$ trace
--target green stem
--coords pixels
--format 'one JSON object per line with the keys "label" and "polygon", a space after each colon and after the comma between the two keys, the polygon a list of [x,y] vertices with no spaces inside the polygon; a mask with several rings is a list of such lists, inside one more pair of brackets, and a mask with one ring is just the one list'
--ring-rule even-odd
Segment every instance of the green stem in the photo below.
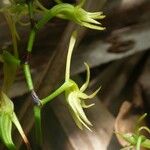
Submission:
{"label": "green stem", "polygon": [[57,96],[59,95],[67,89],[71,87],[73,84],[69,82],[66,82],[55,91],[50,95],[45,98],[41,100],[41,104],[44,105],[49,102]]}
{"label": "green stem", "polygon": [[136,148],[136,150],[140,150],[142,139],[142,137],[140,136],[137,141]]}
{"label": "green stem", "polygon": [[31,0],[29,0],[28,5],[29,14],[31,19],[33,19],[33,1]]}
{"label": "green stem", "polygon": [[76,33],[77,34],[75,30],[72,34],[70,41],[69,46],[67,57],[66,66],[65,81],[68,81],[70,78],[70,71],[71,59],[74,46],[76,41],[76,35],[77,37]]}
{"label": "green stem", "polygon": [[54,17],[58,15],[59,13],[64,12],[68,13],[68,12],[73,10],[74,8],[75,7],[69,4],[67,4],[61,3],[63,4],[59,4],[55,6],[49,10],[45,11],[45,12],[42,19],[41,19],[36,23],[38,24],[35,24],[34,28],[32,28],[31,32],[30,32],[28,44],[27,49],[28,52],[31,52],[33,47],[33,45],[35,38],[36,32],[42,28],[46,23]]}
{"label": "green stem", "polygon": [[34,106],[34,111],[35,125],[36,139],[36,140],[38,147],[41,147],[42,145],[42,135],[41,120],[41,107],[37,106]]}
{"label": "green stem", "polygon": [[[73,9],[74,11],[74,6],[70,4],[64,3],[56,5],[54,7],[49,10],[45,11],[45,12],[42,19],[38,21],[38,22],[35,26],[35,30],[39,30],[40,29],[50,20],[54,17],[61,13],[62,12],[66,13],[65,12],[67,13],[65,14],[69,14],[70,11],[71,13]],[[70,19],[71,21],[71,18]]]}
{"label": "green stem", "polygon": [[32,29],[30,33],[27,47],[27,51],[30,52],[31,52],[33,48],[33,44],[35,40],[36,30]]}
{"label": "green stem", "polygon": [[25,77],[27,82],[28,88],[31,92],[34,88],[33,87],[33,82],[32,81],[30,69],[28,63],[25,63],[23,66]]}
{"label": "green stem", "polygon": [[27,2],[28,4],[28,9],[30,18],[31,30],[29,37],[27,48],[27,51],[30,52],[32,51],[33,45],[35,38],[35,33],[36,33],[33,28],[34,28],[34,24],[33,13],[33,4],[32,0],[31,0]]}

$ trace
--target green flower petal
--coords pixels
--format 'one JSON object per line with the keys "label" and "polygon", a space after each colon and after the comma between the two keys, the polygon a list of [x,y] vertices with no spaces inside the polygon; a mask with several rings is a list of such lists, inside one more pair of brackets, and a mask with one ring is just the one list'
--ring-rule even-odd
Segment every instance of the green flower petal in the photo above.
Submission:
{"label": "green flower petal", "polygon": [[87,63],[84,63],[85,66],[87,71],[86,80],[86,81],[82,86],[80,89],[81,92],[84,92],[87,88],[89,83],[90,77],[90,71],[89,67]]}

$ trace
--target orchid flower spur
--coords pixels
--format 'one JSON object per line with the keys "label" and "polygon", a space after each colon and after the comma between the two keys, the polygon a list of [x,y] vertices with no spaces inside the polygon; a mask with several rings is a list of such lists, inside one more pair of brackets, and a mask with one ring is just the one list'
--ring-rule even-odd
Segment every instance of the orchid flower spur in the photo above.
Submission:
{"label": "orchid flower spur", "polygon": [[86,105],[85,102],[87,99],[91,99],[92,98],[97,94],[100,89],[100,88],[96,90],[93,94],[89,95],[85,94],[84,92],[88,86],[90,78],[90,73],[89,66],[85,63],[86,68],[87,72],[86,82],[79,88],[77,83],[76,83],[71,79],[70,78],[70,68],[71,58],[72,54],[76,39],[76,32],[73,32],[72,36],[71,37],[68,52],[66,66],[65,83],[53,93],[49,96],[41,100],[41,104],[45,104],[58,95],[63,92],[65,92],[66,102],[70,112],[77,126],[81,129],[83,128],[83,126],[90,130],[89,126],[92,126],[91,122],[89,121],[84,112],[83,108],[88,108],[94,105],[95,104]]}
{"label": "orchid flower spur", "polygon": [[18,130],[23,139],[26,144],[28,149],[30,149],[29,143],[26,136],[25,135],[22,128],[14,111],[14,107],[13,103],[7,96],[3,91],[0,91],[0,138],[4,143],[9,150],[16,150],[16,147],[13,142],[11,133],[12,131],[12,123],[14,123],[14,124]]}

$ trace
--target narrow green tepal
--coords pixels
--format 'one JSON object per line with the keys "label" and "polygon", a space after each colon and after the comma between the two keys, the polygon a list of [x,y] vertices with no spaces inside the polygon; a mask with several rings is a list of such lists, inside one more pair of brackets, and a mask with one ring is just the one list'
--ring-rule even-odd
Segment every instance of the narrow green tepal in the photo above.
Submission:
{"label": "narrow green tepal", "polygon": [[13,104],[1,90],[0,93],[0,137],[3,142],[9,150],[15,150],[16,148],[13,142],[11,134],[12,126],[11,116],[12,116],[14,106],[13,105]]}
{"label": "narrow green tepal", "polygon": [[9,150],[16,150],[16,147],[13,142],[12,137],[12,123],[14,123],[14,124],[18,130],[22,137],[22,138],[27,146],[28,149],[30,149],[29,143],[27,139],[19,122],[16,116],[14,111],[14,107],[13,103],[9,98],[4,92],[0,90],[0,138],[5,145]]}
{"label": "narrow green tepal", "polygon": [[4,143],[8,149],[12,150],[16,150],[16,148],[12,140],[11,134],[12,126],[12,122],[9,115],[6,113],[1,113],[0,116],[0,135],[1,139]]}

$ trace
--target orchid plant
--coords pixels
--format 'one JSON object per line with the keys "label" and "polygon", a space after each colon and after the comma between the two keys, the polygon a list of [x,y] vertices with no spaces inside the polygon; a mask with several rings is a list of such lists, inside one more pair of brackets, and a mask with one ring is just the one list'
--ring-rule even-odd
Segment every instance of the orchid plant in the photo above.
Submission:
{"label": "orchid plant", "polygon": [[[26,137],[20,124],[14,111],[14,105],[8,96],[8,92],[15,79],[17,70],[22,66],[28,88],[34,102],[35,102],[34,111],[36,126],[37,140],[40,145],[42,141],[41,138],[42,134],[41,127],[41,109],[49,102],[55,98],[55,97],[64,92],[65,93],[66,103],[69,110],[77,126],[81,129],[85,127],[91,131],[90,127],[92,124],[88,119],[84,112],[84,108],[88,108],[94,105],[94,104],[87,105],[85,101],[94,97],[98,92],[100,88],[96,90],[93,94],[89,95],[84,93],[88,86],[90,78],[90,70],[88,64],[84,63],[87,71],[87,75],[85,83],[79,88],[78,84],[70,78],[70,72],[71,58],[77,36],[77,31],[73,31],[70,41],[67,58],[66,65],[65,82],[54,92],[48,96],[42,99],[40,99],[34,89],[30,67],[30,59],[29,55],[31,55],[33,46],[35,40],[36,34],[48,21],[55,17],[72,21],[78,25],[92,29],[98,30],[102,30],[106,29],[100,25],[102,24],[96,20],[102,19],[105,17],[102,12],[89,12],[83,9],[82,7],[85,1],[86,0],[81,0],[80,3],[75,5],[67,3],[64,3],[60,0],[55,0],[56,5],[49,9],[45,8],[38,0],[9,0],[7,5],[6,5],[0,9],[0,13],[4,15],[8,25],[11,34],[13,47],[13,54],[9,52],[9,48],[5,48],[3,54],[0,55],[0,60],[3,64],[4,78],[4,82],[2,87],[0,91],[0,138],[4,143],[9,150],[14,150],[17,148],[13,142],[11,133],[12,131],[12,122],[16,126],[22,137],[27,146],[27,149],[30,149],[30,145]],[[30,24],[31,28],[28,41],[27,48],[26,56],[23,60],[19,58],[18,44],[19,36],[16,26],[18,23],[23,26]],[[35,13],[39,13],[41,17],[39,20],[35,21],[34,16]],[[22,17],[29,15],[29,21],[23,22]]]}

